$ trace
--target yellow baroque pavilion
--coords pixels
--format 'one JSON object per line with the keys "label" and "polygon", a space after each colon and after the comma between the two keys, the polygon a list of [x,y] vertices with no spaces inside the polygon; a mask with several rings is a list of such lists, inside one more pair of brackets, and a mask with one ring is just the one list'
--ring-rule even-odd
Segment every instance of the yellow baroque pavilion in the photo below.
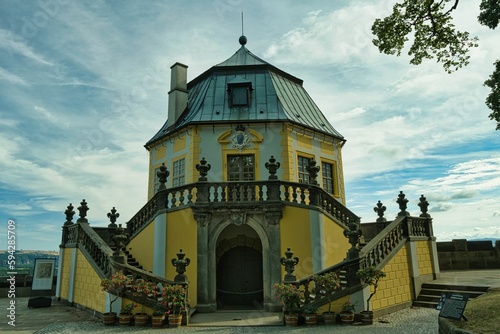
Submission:
{"label": "yellow baroque pavilion", "polygon": [[[207,312],[247,307],[273,311],[281,310],[281,304],[274,298],[273,285],[285,280],[308,292],[314,291],[313,274],[337,272],[342,279],[341,288],[333,296],[333,307],[337,312],[346,300],[359,303],[359,310],[363,309],[371,289],[361,283],[354,273],[359,269],[372,266],[387,273],[371,303],[376,316],[411,305],[420,292],[422,283],[434,280],[439,274],[435,240],[425,198],[421,197],[422,213],[418,218],[408,215],[404,193],[398,195],[400,211],[394,220],[386,222],[381,208],[377,222],[361,224],[359,218],[346,207],[342,160],[343,136],[331,125],[303,87],[302,80],[279,69],[256,56],[246,48],[246,39],[243,35],[239,41],[241,46],[233,56],[209,69],[188,83],[186,65],[175,63],[171,68],[171,86],[168,103],[168,118],[163,126],[145,145],[150,157],[149,170],[148,201],[136,215],[128,219],[125,230],[115,224],[115,210],[109,213],[109,227],[93,227],[86,217],[87,204],[84,199],[79,208],[79,219],[73,223],[73,205],[67,207],[60,251],[57,296],[77,306],[93,310],[100,314],[108,312],[111,296],[100,288],[100,281],[117,271],[157,283],[170,284],[177,282],[188,283],[190,311]],[[326,299],[306,292],[303,307],[312,304],[324,308],[328,303]],[[132,295],[125,294],[114,307],[116,313]]]}

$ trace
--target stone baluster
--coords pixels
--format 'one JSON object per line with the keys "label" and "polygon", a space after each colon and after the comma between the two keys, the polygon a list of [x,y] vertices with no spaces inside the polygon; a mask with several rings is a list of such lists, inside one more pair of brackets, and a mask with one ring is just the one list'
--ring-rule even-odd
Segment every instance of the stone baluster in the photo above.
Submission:
{"label": "stone baluster", "polygon": [[205,203],[209,202],[209,189],[207,176],[208,172],[211,168],[211,165],[206,162],[205,158],[201,158],[200,163],[194,167],[199,171],[200,175],[198,179],[197,190],[197,195],[196,203]]}
{"label": "stone baluster", "polygon": [[270,182],[267,183],[267,200],[273,201],[274,200],[280,200],[280,184],[276,182],[274,182],[278,180],[278,178],[276,175],[277,170],[280,168],[280,163],[276,161],[276,159],[272,155],[268,162],[265,163],[265,168],[269,170],[269,174],[270,174],[268,178]]}

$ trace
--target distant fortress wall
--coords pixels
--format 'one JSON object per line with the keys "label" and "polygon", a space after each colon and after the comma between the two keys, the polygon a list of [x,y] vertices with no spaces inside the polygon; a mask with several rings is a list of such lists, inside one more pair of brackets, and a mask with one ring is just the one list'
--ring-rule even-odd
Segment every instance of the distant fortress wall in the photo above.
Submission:
{"label": "distant fortress wall", "polygon": [[480,269],[496,269],[500,268],[500,240],[496,241],[494,247],[492,241],[468,241],[465,239],[454,239],[449,242],[437,242],[438,257],[440,270],[457,270]]}

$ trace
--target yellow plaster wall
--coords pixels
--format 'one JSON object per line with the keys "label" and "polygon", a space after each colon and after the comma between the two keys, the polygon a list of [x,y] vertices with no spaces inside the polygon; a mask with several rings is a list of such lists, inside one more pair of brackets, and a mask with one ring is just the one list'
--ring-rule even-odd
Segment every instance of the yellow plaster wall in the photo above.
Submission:
{"label": "yellow plaster wall", "polygon": [[339,166],[338,164],[338,169],[339,173],[338,178],[339,195],[340,201],[343,205],[346,205],[346,197],[344,183],[343,171],[342,154],[342,144],[339,140],[339,142],[337,142],[337,149],[338,155],[337,159]]}
{"label": "yellow plaster wall", "polygon": [[156,160],[160,160],[165,158],[166,156],[166,147],[162,145],[158,145],[152,150],[154,151],[155,159]]}
{"label": "yellow plaster wall", "polygon": [[[189,145],[189,155],[186,161],[186,173],[187,173],[185,177],[186,183],[190,183],[198,181],[199,173],[196,169],[196,165],[200,163],[201,158],[203,158],[201,150],[200,145],[202,139],[198,132],[196,127],[190,127],[188,130],[191,135],[191,139]],[[210,157],[206,157],[205,156],[206,160],[210,160]]]}
{"label": "yellow plaster wall", "polygon": [[321,152],[322,154],[329,155],[333,156],[334,154],[334,148],[333,144],[324,142],[320,142],[320,146]]}
{"label": "yellow plaster wall", "polygon": [[[312,263],[307,259],[312,259],[311,234],[309,210],[302,208],[290,206],[285,206],[280,226],[281,254],[283,254],[289,247],[294,253],[293,257],[299,257],[299,262],[294,272],[298,279],[312,274]],[[285,273],[283,265],[282,268],[282,278]]]}
{"label": "yellow plaster wall", "polygon": [[292,143],[293,143],[291,132],[291,126],[283,126],[280,133],[281,139],[280,144],[282,148],[281,153],[281,164],[280,168],[283,173],[282,180],[287,181],[291,181],[295,176],[295,167],[293,155],[293,147]]}
{"label": "yellow plaster wall", "polygon": [[[350,301],[350,297],[351,296],[347,295],[331,302],[331,304],[330,311],[338,313],[340,313],[342,305],[347,302]],[[318,312],[316,313],[320,314],[324,312],[327,312],[329,307],[328,304],[327,304],[318,308]],[[358,306],[355,311],[357,312],[361,310]]]}
{"label": "yellow plaster wall", "polygon": [[325,251],[326,263],[326,267],[328,267],[343,261],[346,256],[348,250],[351,246],[348,242],[348,240],[343,234],[344,229],[325,214],[323,218],[324,226],[323,228],[324,232]]}
{"label": "yellow plaster wall", "polygon": [[417,241],[416,243],[418,263],[419,274],[422,275],[433,274],[432,260],[431,251],[431,246],[430,241]]}
{"label": "yellow plaster wall", "polygon": [[154,238],[154,228],[155,222],[153,221],[148,225],[137,235],[128,243],[126,247],[132,256],[136,259],[139,264],[143,266],[144,270],[151,271],[153,270]]}
{"label": "yellow plaster wall", "polygon": [[80,250],[77,250],[77,258],[74,288],[74,302],[81,305],[102,313],[106,313],[105,307],[106,297],[105,292],[102,291],[100,286],[101,280],[99,276]]}
{"label": "yellow plaster wall", "polygon": [[177,259],[177,254],[181,248],[186,255],[185,257],[190,259],[190,263],[186,268],[186,272],[189,282],[189,295],[190,305],[194,306],[197,302],[197,224],[195,220],[191,208],[174,211],[167,214],[167,226],[166,261],[165,266],[166,270],[165,277],[168,279],[173,280],[176,274],[176,269],[171,262],[173,258]]}
{"label": "yellow plaster wall", "polygon": [[311,150],[312,150],[312,138],[306,137],[301,135],[297,135],[297,146]]}
{"label": "yellow plaster wall", "polygon": [[62,268],[58,269],[61,271],[61,298],[68,300],[70,272],[71,264],[71,258],[72,248],[64,248],[61,255],[62,257]]}
{"label": "yellow plaster wall", "polygon": [[176,153],[186,148],[186,135],[182,135],[184,136],[180,136],[174,139],[173,140],[173,149],[174,153]]}
{"label": "yellow plaster wall", "polygon": [[[386,277],[380,280],[377,291],[371,301],[371,309],[376,310],[391,306],[412,301],[411,272],[410,274],[410,259],[408,253],[408,243],[381,269],[386,273]],[[371,292],[373,292],[373,287],[371,287]]]}

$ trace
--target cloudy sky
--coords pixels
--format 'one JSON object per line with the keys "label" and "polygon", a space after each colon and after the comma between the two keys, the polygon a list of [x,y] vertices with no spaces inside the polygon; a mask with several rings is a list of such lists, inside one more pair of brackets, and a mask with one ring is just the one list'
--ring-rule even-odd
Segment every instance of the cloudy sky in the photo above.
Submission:
{"label": "cloudy sky", "polygon": [[245,16],[244,34],[248,37],[248,49],[272,64],[304,80],[305,88],[337,130],[347,139],[343,154],[348,207],[368,222],[376,219],[373,207],[379,199],[387,206],[386,216],[390,218],[398,214],[397,195],[402,189],[410,201],[408,210],[418,215],[418,197],[424,193],[429,201],[437,239],[500,237],[500,137],[484,103],[488,90],[481,85],[493,70],[493,62],[500,57],[499,31],[492,31],[477,24],[478,1],[463,0],[456,14],[456,26],[480,37],[480,46],[472,51],[470,65],[454,74],[446,74],[440,65],[431,60],[418,67],[408,64],[409,58],[381,55],[372,44],[371,25],[375,18],[387,15],[394,1],[252,1],[234,0],[192,1],[106,1],[76,2],[64,0],[22,1],[0,0],[0,191],[1,249],[5,249],[7,222],[11,218],[17,222],[17,249],[58,249],[66,205],[86,199],[90,208],[88,216],[92,225],[107,226],[106,213],[115,205],[120,215],[118,222],[125,223],[146,203],[148,154],[143,145],[166,121],[170,66],[177,61],[188,65],[188,79],[192,79],[210,67],[230,57],[239,47],[238,38],[241,34],[241,10]]}

